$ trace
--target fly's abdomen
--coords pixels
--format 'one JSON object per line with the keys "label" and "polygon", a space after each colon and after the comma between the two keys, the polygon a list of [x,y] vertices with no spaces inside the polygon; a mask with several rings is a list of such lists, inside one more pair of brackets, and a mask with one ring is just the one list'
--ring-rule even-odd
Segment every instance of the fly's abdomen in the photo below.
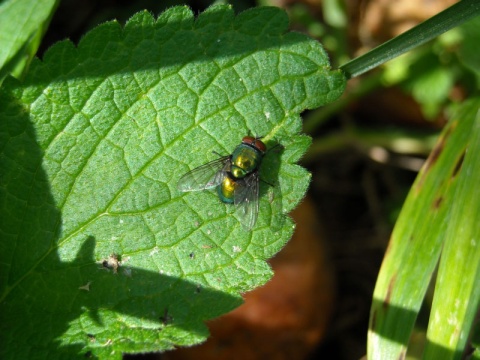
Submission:
{"label": "fly's abdomen", "polygon": [[225,203],[229,203],[230,204],[234,203],[234,202],[235,181],[228,173],[223,179],[220,185],[217,186],[217,192],[221,201]]}

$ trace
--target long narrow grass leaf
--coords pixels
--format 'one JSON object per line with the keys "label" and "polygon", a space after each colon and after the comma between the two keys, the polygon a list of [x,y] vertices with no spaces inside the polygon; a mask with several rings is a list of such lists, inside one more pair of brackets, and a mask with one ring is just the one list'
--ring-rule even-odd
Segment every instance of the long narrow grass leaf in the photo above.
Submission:
{"label": "long narrow grass leaf", "polygon": [[[480,113],[475,114],[470,112],[465,115],[476,119],[471,132],[471,136],[464,158],[462,157],[457,167],[457,185],[455,195],[455,201],[451,204],[444,248],[441,259],[427,335],[427,344],[424,359],[460,359],[463,353],[476,312],[478,308],[480,293],[480,234],[480,190],[478,183],[480,176],[480,164],[477,157],[480,152]],[[471,120],[463,118],[459,120],[471,124]]]}
{"label": "long narrow grass leaf", "polygon": [[404,358],[408,341],[430,280],[437,264],[444,240],[444,235],[448,225],[447,218],[450,206],[455,200],[456,177],[458,166],[462,159],[469,139],[474,117],[479,105],[479,101],[468,103],[458,115],[446,127],[418,176],[408,196],[394,230],[375,288],[370,321],[368,340],[368,359],[397,359]]}

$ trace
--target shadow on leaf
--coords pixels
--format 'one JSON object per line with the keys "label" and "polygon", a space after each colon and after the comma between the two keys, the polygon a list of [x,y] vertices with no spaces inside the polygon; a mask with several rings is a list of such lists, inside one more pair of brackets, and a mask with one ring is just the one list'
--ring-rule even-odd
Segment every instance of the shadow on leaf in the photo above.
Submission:
{"label": "shadow on leaf", "polygon": [[2,338],[1,359],[30,358],[33,351],[37,357],[58,358],[73,358],[89,351],[93,354],[116,351],[149,351],[149,346],[140,340],[143,336],[150,339],[150,347],[157,341],[157,347],[150,350],[167,349],[184,342],[186,334],[198,339],[209,335],[202,321],[221,315],[238,306],[242,298],[177,278],[120,264],[116,274],[110,269],[104,267],[101,260],[94,258],[95,240],[93,236],[87,237],[72,262],[62,262],[57,255],[58,238],[60,234],[61,214],[55,206],[48,181],[42,166],[43,153],[35,139],[35,133],[25,113],[11,101],[5,113],[17,114],[16,121],[0,121],[0,133],[9,137],[9,141],[5,142],[0,156],[1,178],[0,194],[3,201],[2,211],[1,270],[1,309],[0,319]]}

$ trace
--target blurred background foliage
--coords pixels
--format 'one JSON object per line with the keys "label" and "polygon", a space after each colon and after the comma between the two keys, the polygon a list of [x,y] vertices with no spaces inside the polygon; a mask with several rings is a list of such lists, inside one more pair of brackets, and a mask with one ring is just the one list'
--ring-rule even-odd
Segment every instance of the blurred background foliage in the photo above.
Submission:
{"label": "blurred background foliage", "polygon": [[[376,279],[392,228],[409,188],[450,114],[459,104],[477,91],[480,84],[480,18],[452,30],[431,42],[386,64],[382,67],[350,81],[342,99],[325,107],[304,113],[305,130],[313,139],[313,145],[302,162],[313,174],[311,187],[307,198],[293,214],[298,226],[293,241],[271,262],[277,274],[267,286],[246,295],[246,304],[231,314],[211,323],[213,337],[205,345],[161,355],[142,355],[134,358],[264,358],[285,359],[309,358],[360,359],[366,352],[366,340],[371,299]],[[457,1],[377,0],[236,0],[230,2],[237,13],[257,5],[279,6],[285,9],[290,17],[292,30],[306,33],[324,45],[335,68],[445,9]],[[213,1],[97,0],[63,0],[56,11],[39,52],[39,56],[55,42],[67,38],[77,43],[88,30],[105,21],[116,19],[123,23],[137,11],[147,9],[156,14],[173,5],[187,4],[198,13],[211,5]],[[411,345],[411,358],[416,359],[415,348],[422,348],[431,296],[427,296]]]}

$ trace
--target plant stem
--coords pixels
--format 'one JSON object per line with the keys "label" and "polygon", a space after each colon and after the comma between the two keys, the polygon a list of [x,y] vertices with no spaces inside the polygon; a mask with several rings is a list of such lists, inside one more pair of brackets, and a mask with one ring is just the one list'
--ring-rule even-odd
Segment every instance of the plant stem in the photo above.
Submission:
{"label": "plant stem", "polygon": [[414,48],[419,46],[453,28],[476,16],[480,15],[480,0],[462,0],[445,10],[421,23],[413,28],[386,42],[366,53],[339,67],[345,72],[347,78],[355,77],[368,71]]}

